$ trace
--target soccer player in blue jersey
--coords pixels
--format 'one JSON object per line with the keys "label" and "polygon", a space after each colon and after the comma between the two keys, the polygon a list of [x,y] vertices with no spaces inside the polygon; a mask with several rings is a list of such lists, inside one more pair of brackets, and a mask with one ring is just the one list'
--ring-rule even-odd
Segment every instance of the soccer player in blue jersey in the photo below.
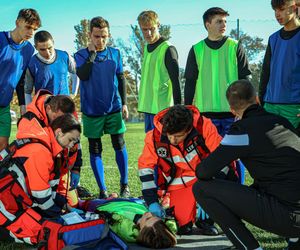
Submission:
{"label": "soccer player in blue jersey", "polygon": [[39,52],[33,56],[30,60],[28,68],[26,72],[25,81],[25,96],[26,104],[29,104],[31,101],[31,96],[34,87],[36,93],[39,89],[47,89],[55,95],[61,94],[64,95],[70,95],[68,73],[72,79],[72,96],[75,96],[78,88],[78,79],[77,81],[75,62],[71,56],[65,51],[59,50],[54,48],[54,42],[53,38],[49,32],[45,31],[40,31],[35,34],[34,39],[35,48]]}
{"label": "soccer player in blue jersey", "polygon": [[300,20],[297,14],[297,4],[300,5],[299,1],[291,0],[272,0],[271,5],[275,13],[275,17],[279,24],[284,27],[274,33],[269,37],[268,44],[264,58],[260,80],[259,93],[260,102],[268,112],[283,116],[291,122],[295,128],[298,128],[298,134],[300,134],[300,51]]}
{"label": "soccer player in blue jersey", "polygon": [[[55,49],[54,44],[54,40],[51,34],[47,31],[42,30],[36,33],[34,37],[35,48],[39,52],[33,56],[30,61],[25,76],[25,101],[27,106],[32,100],[32,96],[33,88],[36,94],[41,89],[47,89],[55,95],[69,95],[74,98],[78,92],[79,82],[76,73],[76,68],[74,59],[65,51]],[[77,157],[71,172],[71,184],[74,183],[71,188],[79,188],[81,191],[82,187],[77,186],[79,182],[80,176],[79,174],[82,163],[82,155],[80,143],[78,146]],[[72,80],[72,94],[70,95],[68,74]]]}
{"label": "soccer player in blue jersey", "polygon": [[24,75],[30,59],[34,52],[34,47],[27,41],[33,36],[35,32],[41,25],[41,21],[39,15],[35,9],[20,9],[16,22],[16,27],[11,31],[6,31],[0,32],[0,97],[0,150],[6,147],[10,135],[11,129],[10,103],[13,97],[14,89],[17,92],[21,116],[25,111],[24,84]]}
{"label": "soccer player in blue jersey", "polygon": [[90,42],[87,48],[82,49],[75,53],[75,58],[77,69],[77,74],[80,80],[80,90],[82,117],[84,130],[84,134],[88,139],[89,143],[90,161],[93,170],[100,190],[99,198],[106,198],[107,194],[104,176],[104,168],[102,158],[102,146],[101,137],[105,134],[110,134],[113,147],[115,151],[116,161],[120,174],[120,197],[126,197],[130,196],[128,184],[128,157],[124,139],[125,125],[123,118],[128,118],[128,109],[126,103],[126,92],[125,79],[123,74],[122,57],[118,49],[107,46],[110,35],[108,21],[100,17],[94,17],[90,23]]}

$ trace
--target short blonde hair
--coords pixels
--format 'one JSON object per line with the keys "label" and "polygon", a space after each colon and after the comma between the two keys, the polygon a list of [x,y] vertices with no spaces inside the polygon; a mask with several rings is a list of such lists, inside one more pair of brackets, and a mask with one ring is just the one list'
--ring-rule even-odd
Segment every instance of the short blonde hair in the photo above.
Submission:
{"label": "short blonde hair", "polygon": [[151,10],[146,10],[148,11],[144,11],[140,13],[137,19],[139,24],[141,25],[142,24],[150,24],[154,25],[155,24],[159,24],[159,21],[157,13]]}

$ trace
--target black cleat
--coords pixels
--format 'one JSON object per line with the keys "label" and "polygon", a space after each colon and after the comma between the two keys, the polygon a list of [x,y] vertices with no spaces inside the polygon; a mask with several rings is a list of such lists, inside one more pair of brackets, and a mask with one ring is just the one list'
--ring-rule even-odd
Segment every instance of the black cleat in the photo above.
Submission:
{"label": "black cleat", "polygon": [[129,198],[130,196],[130,192],[128,184],[121,184],[120,191],[120,197],[123,198]]}
{"label": "black cleat", "polygon": [[99,195],[99,199],[107,199],[108,197],[108,192],[105,190],[101,190]]}

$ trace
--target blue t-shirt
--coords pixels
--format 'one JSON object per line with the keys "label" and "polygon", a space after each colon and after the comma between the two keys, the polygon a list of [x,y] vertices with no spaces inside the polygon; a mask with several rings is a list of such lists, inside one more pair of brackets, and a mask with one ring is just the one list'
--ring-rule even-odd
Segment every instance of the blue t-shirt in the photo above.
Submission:
{"label": "blue t-shirt", "polygon": [[56,54],[56,57],[53,63],[48,64],[41,61],[35,54],[31,59],[28,67],[31,75],[33,77],[34,83],[35,93],[41,89],[47,89],[55,95],[61,94],[65,95],[69,95],[68,73],[69,63],[69,57],[67,52],[59,50],[55,50]]}
{"label": "blue t-shirt", "polygon": [[22,42],[24,43],[18,44],[14,43],[10,37],[8,32],[0,32],[0,98],[0,107],[4,107],[8,106],[12,99],[14,91],[17,85],[20,80],[23,73],[25,71],[34,52],[34,47],[27,41]]}
{"label": "blue t-shirt", "polygon": [[[93,64],[91,73],[88,80],[84,81],[80,80],[80,91],[81,109],[84,114],[90,116],[101,116],[119,111],[122,107],[121,100],[118,90],[118,83],[117,74],[123,73],[122,58],[119,50],[108,46],[104,51],[97,52],[97,56]],[[77,51],[74,56],[77,68],[82,66],[87,60],[89,56],[89,52],[87,48]]]}

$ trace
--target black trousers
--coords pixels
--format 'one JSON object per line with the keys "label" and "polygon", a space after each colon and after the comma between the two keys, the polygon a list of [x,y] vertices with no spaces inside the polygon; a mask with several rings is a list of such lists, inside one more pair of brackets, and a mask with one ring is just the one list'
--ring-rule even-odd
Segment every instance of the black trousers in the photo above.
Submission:
{"label": "black trousers", "polygon": [[286,237],[296,238],[300,236],[300,209],[297,211],[281,203],[274,197],[260,192],[253,188],[236,183],[224,180],[212,179],[214,180],[198,180],[193,187],[193,192],[197,201],[215,222],[219,224],[225,234],[238,249],[254,249],[259,247],[259,244],[250,231],[246,227],[242,220],[246,221],[258,227],[270,232]]}
{"label": "black trousers", "polygon": [[10,236],[9,232],[6,228],[0,227],[0,241],[12,242],[14,241],[12,237]]}

